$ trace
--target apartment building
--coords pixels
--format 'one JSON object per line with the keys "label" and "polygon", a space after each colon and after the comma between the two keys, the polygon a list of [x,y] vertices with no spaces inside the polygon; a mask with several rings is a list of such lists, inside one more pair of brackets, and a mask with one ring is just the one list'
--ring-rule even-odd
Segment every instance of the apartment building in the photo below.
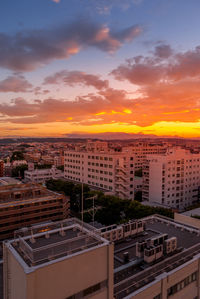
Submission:
{"label": "apartment building", "polygon": [[28,152],[24,153],[24,158],[27,160],[25,161],[32,162],[38,163],[40,161],[41,157],[41,153],[39,152],[34,152],[32,148],[32,152]]}
{"label": "apartment building", "polygon": [[25,232],[23,230],[15,234],[15,239],[4,243],[4,299],[64,299],[84,298],[99,299],[113,299],[113,245],[96,233],[93,228],[86,224],[82,224],[78,219],[69,219],[60,222],[33,228]]}
{"label": "apartment building", "polygon": [[[119,225],[114,225],[97,230],[87,224],[82,224],[78,219],[70,219],[56,223],[37,226],[27,230],[22,230],[15,233],[15,239],[4,242],[4,299],[41,299],[45,298],[52,299],[73,299],[84,298],[101,299],[108,298],[123,299],[200,299],[200,245],[199,241],[200,229],[185,225],[168,218],[155,215],[143,218]],[[0,279],[2,279],[2,270],[0,270]]]}
{"label": "apartment building", "polygon": [[56,155],[54,158],[54,165],[57,167],[65,165],[64,164],[64,155],[62,156],[61,154],[60,156]]}
{"label": "apartment building", "polygon": [[77,182],[82,182],[94,188],[98,188],[116,195],[122,198],[127,198],[134,199],[134,157],[131,152],[127,147],[120,152],[116,152],[113,150],[108,148],[108,144],[105,142],[88,142],[86,148],[76,147],[74,150],[70,149],[65,151],[64,177],[68,180],[71,180]]}
{"label": "apartment building", "polygon": [[67,218],[69,214],[69,199],[63,195],[49,190],[42,186],[37,184],[30,183],[28,184],[17,184],[4,186],[0,186],[0,241],[13,237],[13,232],[17,229],[37,223],[44,221],[51,220],[59,220]]}
{"label": "apartment building", "polygon": [[44,183],[48,180],[52,179],[56,179],[63,178],[64,175],[62,171],[57,169],[55,166],[52,166],[52,168],[42,169],[34,169],[34,165],[33,163],[29,163],[28,170],[27,169],[24,173],[24,178],[26,182],[33,182],[40,183]]}
{"label": "apartment building", "polygon": [[191,153],[190,151],[179,148],[168,149],[164,155],[160,155],[148,156],[144,165],[143,170],[143,200],[146,200],[150,202],[156,202],[174,208],[178,209],[182,209],[186,207],[191,205],[200,200],[200,154]]}
{"label": "apartment building", "polygon": [[166,152],[168,145],[166,144],[156,144],[148,142],[138,142],[128,147],[129,151],[131,150],[131,151],[134,156],[135,166],[135,170],[137,170],[142,169],[147,155],[154,155],[163,154]]}

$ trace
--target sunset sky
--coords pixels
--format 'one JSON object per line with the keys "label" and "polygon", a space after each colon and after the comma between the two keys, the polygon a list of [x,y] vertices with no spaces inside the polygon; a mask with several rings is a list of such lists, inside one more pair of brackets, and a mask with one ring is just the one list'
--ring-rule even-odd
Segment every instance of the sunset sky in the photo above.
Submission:
{"label": "sunset sky", "polygon": [[200,0],[0,0],[0,137],[27,136],[44,137],[48,136],[63,137],[71,134],[113,132],[120,132],[140,134],[151,134],[162,136],[200,137]]}

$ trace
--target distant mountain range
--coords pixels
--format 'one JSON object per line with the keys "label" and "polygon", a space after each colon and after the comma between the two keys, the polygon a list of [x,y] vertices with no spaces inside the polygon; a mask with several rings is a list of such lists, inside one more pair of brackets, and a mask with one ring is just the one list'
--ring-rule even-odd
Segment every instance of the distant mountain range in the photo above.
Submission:
{"label": "distant mountain range", "polygon": [[68,138],[79,138],[90,139],[94,139],[113,140],[121,140],[134,139],[138,139],[143,138],[141,139],[148,138],[157,138],[159,137],[153,134],[136,134],[132,133],[116,132],[106,132],[104,133],[78,133],[66,134],[65,136]]}
{"label": "distant mountain range", "polygon": [[112,140],[123,140],[142,139],[179,139],[200,140],[200,138],[185,138],[177,136],[159,136],[152,134],[146,134],[140,133],[136,134],[134,133],[114,132],[106,132],[102,133],[73,133],[62,135],[68,138],[76,138],[93,139]]}
{"label": "distant mountain range", "polygon": [[62,137],[43,137],[45,138],[39,137],[18,137],[0,138],[0,144],[14,143],[18,143],[22,142],[26,143],[35,142],[66,142],[73,143],[80,142],[87,139],[99,140],[103,140],[110,141],[108,140],[117,141],[128,142],[142,140],[157,140],[163,141],[161,140],[168,141],[179,141],[183,142],[186,140],[200,141],[200,138],[185,138],[177,136],[157,136],[153,134],[145,134],[139,133],[139,134],[119,132],[115,132],[95,133],[84,133],[74,132],[76,133],[65,134],[64,133]]}

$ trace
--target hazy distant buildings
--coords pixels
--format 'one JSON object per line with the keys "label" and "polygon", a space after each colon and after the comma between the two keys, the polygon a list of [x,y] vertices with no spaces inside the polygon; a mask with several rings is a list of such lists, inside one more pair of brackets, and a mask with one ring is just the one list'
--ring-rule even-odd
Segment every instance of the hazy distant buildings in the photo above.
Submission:
{"label": "hazy distant buildings", "polygon": [[28,164],[26,160],[15,160],[11,162],[11,164],[13,168],[23,165],[27,165]]}
{"label": "hazy distant buildings", "polygon": [[33,163],[29,163],[28,168],[29,169],[24,172],[24,178],[26,182],[29,182],[44,183],[48,180],[52,179],[56,179],[63,178],[64,175],[62,171],[53,166],[51,168],[41,169],[34,169],[34,165]]}
{"label": "hazy distant buildings", "polygon": [[143,170],[143,188],[142,192],[143,200],[146,200],[150,202],[156,202],[173,208],[182,209],[200,200],[200,154],[195,154],[183,149],[177,148],[172,148],[167,151],[165,155],[160,155],[148,156],[144,165]]}
{"label": "hazy distant buildings", "polygon": [[0,177],[0,186],[4,186],[13,185],[20,184],[23,183],[19,180],[12,177]]}

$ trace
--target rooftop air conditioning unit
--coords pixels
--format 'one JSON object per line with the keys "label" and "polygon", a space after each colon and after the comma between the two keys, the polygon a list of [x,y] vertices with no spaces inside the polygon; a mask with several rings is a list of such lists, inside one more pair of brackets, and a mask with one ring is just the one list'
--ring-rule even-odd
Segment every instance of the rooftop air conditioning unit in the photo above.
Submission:
{"label": "rooftop air conditioning unit", "polygon": [[147,242],[144,240],[145,241],[140,241],[136,243],[136,256],[139,257],[143,257],[144,255],[144,251],[147,246]]}
{"label": "rooftop air conditioning unit", "polygon": [[165,240],[165,253],[168,254],[172,252],[177,249],[177,239],[176,237],[172,237],[172,238]]}

